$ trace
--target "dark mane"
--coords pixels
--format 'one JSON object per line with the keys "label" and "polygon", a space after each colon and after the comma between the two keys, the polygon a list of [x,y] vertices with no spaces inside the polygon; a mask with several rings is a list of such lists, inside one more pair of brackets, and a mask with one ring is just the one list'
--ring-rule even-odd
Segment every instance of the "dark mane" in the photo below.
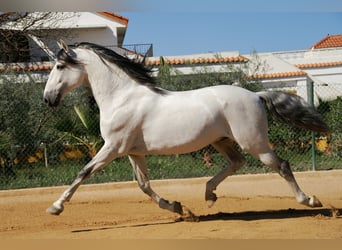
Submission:
{"label": "dark mane", "polygon": [[[144,60],[140,62],[130,59],[119,54],[114,51],[99,45],[91,43],[85,42],[84,42],[70,46],[72,48],[79,48],[91,50],[97,54],[103,61],[105,63],[107,61],[116,65],[134,79],[141,84],[146,86],[155,92],[162,94],[165,94],[165,91],[161,89],[156,86],[156,80],[151,75],[151,69],[147,68],[144,64]],[[60,51],[57,56],[57,58],[66,61],[67,63],[76,64],[78,63],[78,61],[65,53]]]}

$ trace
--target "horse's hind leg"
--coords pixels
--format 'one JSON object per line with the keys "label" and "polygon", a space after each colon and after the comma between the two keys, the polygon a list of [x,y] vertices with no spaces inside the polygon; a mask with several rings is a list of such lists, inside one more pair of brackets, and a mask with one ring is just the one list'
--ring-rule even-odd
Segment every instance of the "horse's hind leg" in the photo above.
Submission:
{"label": "horse's hind leg", "polygon": [[162,198],[152,190],[147,173],[147,165],[146,160],[144,156],[129,155],[129,159],[133,168],[135,172],[138,183],[141,190],[153,199],[154,202],[158,204],[160,208],[166,209],[172,212],[179,213],[177,214],[183,215],[182,204],[176,201],[175,201],[171,203],[168,201]]}
{"label": "horse's hind leg", "polygon": [[207,182],[206,186],[205,199],[208,203],[208,206],[211,207],[217,199],[217,195],[213,192],[220,183],[228,176],[233,174],[235,170],[236,170],[245,164],[245,159],[240,152],[235,149],[232,141],[226,138],[222,140],[214,143],[212,145],[218,152],[222,154],[227,161],[228,161],[229,165],[223,169],[211,179]]}
{"label": "horse's hind leg", "polygon": [[293,174],[289,164],[288,161],[284,160],[280,158],[267,146],[267,150],[262,153],[254,154],[256,153],[252,154],[257,157],[266,165],[270,167],[280,174],[288,183],[292,189],[298,203],[311,207],[321,207],[322,205],[320,201],[314,196],[307,196],[300,188]]}

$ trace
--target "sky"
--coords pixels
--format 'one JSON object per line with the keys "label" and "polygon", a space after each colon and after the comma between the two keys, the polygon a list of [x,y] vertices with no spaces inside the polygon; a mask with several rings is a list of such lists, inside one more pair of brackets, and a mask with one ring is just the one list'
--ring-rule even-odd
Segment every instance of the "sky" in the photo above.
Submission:
{"label": "sky", "polygon": [[188,11],[184,10],[180,11],[174,10],[168,11],[160,10],[136,12],[138,11],[122,12],[117,13],[129,19],[129,22],[125,37],[124,44],[153,43],[154,56],[164,56],[194,54],[211,52],[238,51],[242,54],[249,54],[254,51],[259,52],[287,51],[292,50],[305,50],[329,34],[342,34],[342,12],[294,11],[226,11],[223,7],[223,11],[211,10]]}
{"label": "sky", "polygon": [[292,50],[305,50],[329,34],[342,34],[342,0],[124,0],[83,0],[81,5],[79,1],[61,0],[56,1],[38,0],[0,0],[0,11],[89,11],[93,12],[100,11],[108,11],[116,13],[128,18],[129,22],[125,37],[124,44],[152,43],[155,56],[185,55],[211,52],[238,51],[243,55],[248,54],[254,51],[259,52],[287,51]]}

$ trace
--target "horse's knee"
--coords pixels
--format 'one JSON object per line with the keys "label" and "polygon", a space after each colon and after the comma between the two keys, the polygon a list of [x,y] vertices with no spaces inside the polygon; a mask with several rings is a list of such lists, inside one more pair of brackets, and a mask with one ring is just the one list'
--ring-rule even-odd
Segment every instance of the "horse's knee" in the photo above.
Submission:
{"label": "horse's knee", "polygon": [[288,161],[285,160],[281,162],[279,168],[279,174],[284,178],[287,180],[289,179],[293,179],[293,174]]}

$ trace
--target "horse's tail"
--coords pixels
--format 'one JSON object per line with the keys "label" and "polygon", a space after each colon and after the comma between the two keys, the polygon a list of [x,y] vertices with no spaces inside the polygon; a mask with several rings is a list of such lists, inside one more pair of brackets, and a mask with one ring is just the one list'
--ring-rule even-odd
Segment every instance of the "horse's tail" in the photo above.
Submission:
{"label": "horse's tail", "polygon": [[280,120],[285,123],[294,126],[303,128],[309,130],[326,133],[330,130],[327,125],[323,120],[320,114],[310,105],[302,98],[296,95],[282,92],[278,91],[271,91],[269,92],[258,92],[257,94],[261,99],[264,103],[267,109]]}

